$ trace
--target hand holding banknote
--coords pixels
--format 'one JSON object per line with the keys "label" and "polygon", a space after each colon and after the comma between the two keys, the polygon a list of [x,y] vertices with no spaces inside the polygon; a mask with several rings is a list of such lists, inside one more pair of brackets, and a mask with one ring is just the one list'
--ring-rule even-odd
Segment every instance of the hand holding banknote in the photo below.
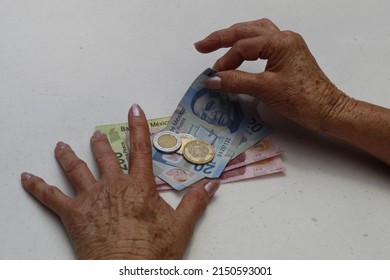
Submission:
{"label": "hand holding banknote", "polygon": [[[337,99],[343,100],[345,96],[335,87],[321,70],[302,37],[296,33],[280,30],[274,23],[265,19],[235,24],[229,28],[216,31],[194,45],[202,53],[212,52],[222,47],[231,47],[228,52],[219,59],[213,67],[220,72],[207,82],[207,87],[224,92],[249,94],[259,99],[281,114],[311,129],[319,129],[319,121],[326,117]],[[267,59],[267,64],[265,70],[259,73],[251,73],[235,70],[246,60],[256,60],[259,59]]]}
{"label": "hand holding banknote", "polygon": [[76,196],[72,198],[66,195],[56,187],[49,185],[40,178],[28,173],[22,173],[22,185],[37,199],[60,217],[67,231],[78,259],[176,259],[181,258],[192,235],[195,223],[206,207],[209,200],[214,194],[219,185],[218,181],[207,182],[201,181],[194,185],[183,197],[176,210],[164,201],[157,192],[152,169],[151,147],[148,125],[143,112],[138,105],[134,105],[129,112],[130,149],[128,165],[128,173],[124,173],[106,137],[100,132],[95,132],[91,140],[91,145],[100,173],[100,179],[95,178],[85,163],[77,157],[69,145],[59,141],[55,150],[55,155],[76,190]]}
{"label": "hand holding banknote", "polygon": [[[195,44],[196,49],[203,53],[208,53],[221,48],[231,47],[212,67],[220,72],[206,80],[206,84],[209,89],[232,93],[243,93],[256,97],[277,112],[307,128],[351,145],[381,160],[390,165],[390,109],[351,98],[338,89],[328,78],[321,69],[309,49],[304,40],[299,34],[289,31],[281,31],[274,23],[267,19],[253,21],[234,24],[228,28],[216,31]],[[263,59],[268,60],[265,69],[256,73],[252,73],[236,70],[245,60],[252,60]]]}
{"label": "hand holding banknote", "polygon": [[[204,141],[207,145],[211,145],[210,162],[200,164],[189,160],[186,156],[168,154],[160,149],[153,149],[153,167],[155,175],[179,191],[203,178],[218,178],[231,160],[265,137],[270,133],[270,128],[262,123],[256,112],[256,102],[234,95],[216,93],[205,88],[205,82],[209,76],[216,72],[211,69],[205,69],[195,80],[187,90],[164,130],[171,133],[192,135],[197,140]],[[183,175],[179,177],[175,176],[179,171]]]}

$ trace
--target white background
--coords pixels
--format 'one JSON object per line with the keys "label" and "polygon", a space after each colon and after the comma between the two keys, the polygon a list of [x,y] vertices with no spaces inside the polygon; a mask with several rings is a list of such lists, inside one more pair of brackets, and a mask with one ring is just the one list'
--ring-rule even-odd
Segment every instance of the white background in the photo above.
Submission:
{"label": "white background", "polygon": [[[192,80],[204,69],[211,66],[224,50],[207,55],[197,53],[192,44],[214,31],[239,22],[267,17],[281,28],[296,31],[303,36],[323,70],[337,86],[355,98],[390,107],[389,89],[390,85],[390,27],[389,22],[390,2],[386,0],[271,1],[229,0],[168,1],[38,0],[0,0],[0,157],[1,198],[0,203],[0,259],[74,259],[73,251],[60,220],[21,188],[20,173],[26,171],[39,175],[68,194],[73,195],[72,188],[54,158],[53,151],[56,142],[61,140],[67,143],[97,172],[88,143],[96,125],[126,122],[128,108],[134,103],[140,104],[149,118],[171,115]],[[390,259],[390,172],[387,166],[354,150],[314,134],[263,108],[263,116],[274,128],[274,139],[284,150],[283,159],[287,169],[286,173],[222,186],[198,224],[184,259]],[[181,197],[182,192],[163,192],[163,197],[175,207]],[[261,71],[265,63],[255,62],[243,64],[242,70]]]}

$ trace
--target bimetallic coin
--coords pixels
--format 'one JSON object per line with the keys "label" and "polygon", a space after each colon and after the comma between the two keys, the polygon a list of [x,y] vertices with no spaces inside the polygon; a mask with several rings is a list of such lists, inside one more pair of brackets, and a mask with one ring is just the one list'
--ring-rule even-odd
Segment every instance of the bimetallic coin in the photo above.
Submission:
{"label": "bimetallic coin", "polygon": [[177,152],[179,154],[183,154],[183,151],[186,144],[191,141],[196,139],[193,135],[185,133],[180,133],[178,134],[181,139],[182,143],[181,147],[180,148]]}
{"label": "bimetallic coin", "polygon": [[215,153],[214,149],[212,145],[204,141],[200,140],[194,140],[189,142],[184,146],[183,155],[185,159],[194,164],[204,164],[210,162],[214,157]]}
{"label": "bimetallic coin", "polygon": [[176,133],[169,131],[164,131],[157,133],[153,138],[153,144],[156,149],[162,152],[167,153],[171,153],[176,151],[181,147],[182,143],[180,137]]}

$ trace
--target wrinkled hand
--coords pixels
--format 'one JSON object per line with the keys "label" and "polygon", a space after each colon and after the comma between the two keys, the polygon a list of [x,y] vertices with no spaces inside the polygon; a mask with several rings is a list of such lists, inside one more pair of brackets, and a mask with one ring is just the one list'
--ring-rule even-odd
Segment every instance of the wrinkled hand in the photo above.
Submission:
{"label": "wrinkled hand", "polygon": [[92,150],[96,160],[101,176],[99,180],[95,179],[85,162],[79,159],[68,145],[59,142],[55,150],[55,156],[67,174],[77,193],[75,198],[68,197],[57,188],[49,185],[40,178],[28,173],[21,174],[22,184],[32,195],[58,215],[61,219],[67,231],[78,259],[174,259],[181,258],[191,238],[196,221],[206,208],[209,198],[213,196],[219,185],[219,181],[198,182],[185,194],[176,210],[166,203],[158,194],[152,169],[151,146],[148,125],[143,112],[138,105],[133,105],[129,112],[129,125],[131,137],[129,162],[130,166],[128,175],[123,173],[113,152],[105,136],[100,133],[95,133],[91,139]]}
{"label": "wrinkled hand", "polygon": [[[280,31],[270,20],[262,19],[255,21],[236,24],[228,28],[214,32],[195,44],[196,49],[203,53],[208,53],[224,47],[231,47],[228,52],[217,61],[213,68],[219,71],[216,75],[207,81],[206,86],[213,90],[248,94],[258,98],[275,111],[311,129],[320,130],[321,123],[333,114],[337,114],[337,108],[342,107],[347,96],[335,87],[321,70],[301,36],[291,31]],[[260,73],[250,73],[234,70],[246,60],[252,60],[266,59],[267,63],[264,71]]]}

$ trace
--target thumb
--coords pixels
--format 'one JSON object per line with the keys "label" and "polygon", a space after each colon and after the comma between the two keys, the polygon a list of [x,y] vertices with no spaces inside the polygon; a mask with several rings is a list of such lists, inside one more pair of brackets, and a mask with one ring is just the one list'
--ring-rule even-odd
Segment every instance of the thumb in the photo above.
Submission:
{"label": "thumb", "polygon": [[213,180],[209,181],[203,180],[196,183],[186,192],[181,201],[176,209],[176,211],[183,220],[187,225],[185,228],[190,228],[192,229],[195,224],[206,208],[210,199],[211,199],[221,184],[219,180]]}
{"label": "thumb", "polygon": [[221,92],[225,92],[239,94],[247,94],[258,98],[261,92],[265,92],[270,80],[270,76],[268,76],[273,74],[269,72],[263,72],[258,74],[245,72],[238,70],[230,70],[226,71],[221,71],[212,76],[207,79],[205,84],[208,89]]}

